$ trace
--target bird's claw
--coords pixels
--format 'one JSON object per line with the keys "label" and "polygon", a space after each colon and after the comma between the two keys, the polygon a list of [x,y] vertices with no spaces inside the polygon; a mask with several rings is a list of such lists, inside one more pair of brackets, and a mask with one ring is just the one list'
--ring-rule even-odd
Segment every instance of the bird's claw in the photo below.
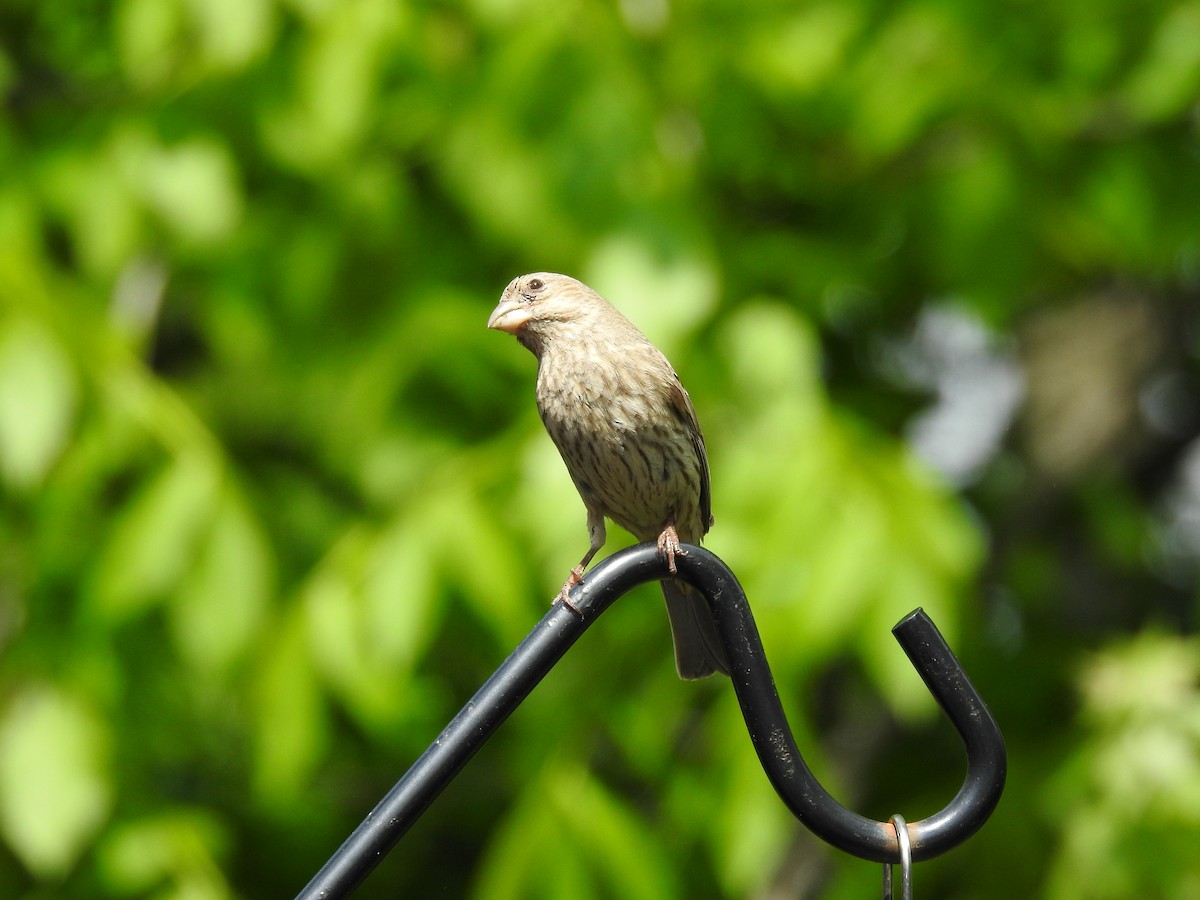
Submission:
{"label": "bird's claw", "polygon": [[569,594],[571,589],[576,585],[582,582],[583,578],[583,567],[582,564],[573,568],[558,594],[553,602],[561,601],[564,606],[582,618],[582,612],[570,599]]}
{"label": "bird's claw", "polygon": [[677,567],[675,561],[675,555],[686,556],[687,552],[682,547],[675,529],[673,525],[667,525],[658,537],[657,544],[658,554],[665,556],[670,574],[677,574]]}

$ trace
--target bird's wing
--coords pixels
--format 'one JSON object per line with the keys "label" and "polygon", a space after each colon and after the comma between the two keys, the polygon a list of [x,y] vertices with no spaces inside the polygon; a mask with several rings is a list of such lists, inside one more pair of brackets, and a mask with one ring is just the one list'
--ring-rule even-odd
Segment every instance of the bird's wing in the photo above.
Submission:
{"label": "bird's wing", "polygon": [[710,481],[709,470],[704,439],[701,431],[696,412],[688,394],[677,375],[672,371],[673,376],[669,393],[669,400],[672,411],[676,416],[688,429],[698,460],[700,472],[700,491],[699,506],[701,521],[702,535],[707,533],[712,523]]}

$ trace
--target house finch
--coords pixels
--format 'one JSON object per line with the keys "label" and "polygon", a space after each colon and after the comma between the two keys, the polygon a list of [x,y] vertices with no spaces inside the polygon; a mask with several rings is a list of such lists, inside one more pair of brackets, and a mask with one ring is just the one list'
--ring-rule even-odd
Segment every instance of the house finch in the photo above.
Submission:
{"label": "house finch", "polygon": [[[512,280],[489,319],[488,327],[510,332],[538,358],[536,395],[539,412],[586,507],[590,547],[568,577],[558,597],[569,603],[568,590],[582,580],[584,569],[604,543],[606,516],[643,541],[654,540],[673,574],[681,542],[698,543],[712,524],[708,467],[703,439],[692,402],[669,362],[632,323],[591,288],[568,276],[536,272]],[[673,580],[661,582],[673,635],[677,670],[682,679],[702,678],[716,671],[728,674],[728,660],[705,599],[689,585]]]}

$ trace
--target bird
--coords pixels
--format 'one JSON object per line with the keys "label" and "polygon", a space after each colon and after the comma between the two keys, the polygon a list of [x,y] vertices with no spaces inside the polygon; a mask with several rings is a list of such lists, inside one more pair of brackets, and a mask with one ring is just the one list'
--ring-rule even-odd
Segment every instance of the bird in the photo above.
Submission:
{"label": "bird", "polygon": [[[606,517],[642,541],[654,541],[671,574],[677,573],[676,556],[687,555],[682,543],[698,544],[713,524],[709,470],[703,435],[690,397],[668,360],[635,325],[598,293],[577,279],[558,273],[538,272],[519,276],[509,283],[489,318],[488,327],[512,334],[537,358],[536,401],[543,424],[561,456],[586,509],[589,548],[579,563],[572,569],[556,598],[570,607],[569,590],[583,580],[586,567],[606,541]],[[706,600],[693,586],[674,579],[660,581],[673,637],[677,675],[687,681],[729,671],[727,655]]]}

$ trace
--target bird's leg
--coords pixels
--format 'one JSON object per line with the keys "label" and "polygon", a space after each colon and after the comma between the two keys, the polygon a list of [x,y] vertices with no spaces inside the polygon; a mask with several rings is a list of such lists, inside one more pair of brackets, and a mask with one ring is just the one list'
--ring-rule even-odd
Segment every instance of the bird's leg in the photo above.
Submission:
{"label": "bird's leg", "polygon": [[561,600],[566,607],[582,617],[581,612],[569,598],[569,592],[574,586],[582,582],[582,578],[585,566],[593,554],[593,550],[589,552],[579,564],[571,570],[555,600]]}
{"label": "bird's leg", "polygon": [[682,549],[680,541],[673,523],[668,523],[659,536],[657,542],[657,548],[660,555],[666,557],[670,574],[677,574],[675,559],[675,555],[684,556],[688,554]]}
{"label": "bird's leg", "polygon": [[590,544],[589,549],[578,564],[571,571],[555,599],[561,600],[566,607],[581,615],[580,610],[569,600],[569,591],[576,585],[582,582],[585,568],[606,541],[606,533],[603,514],[589,507],[587,517]]}

